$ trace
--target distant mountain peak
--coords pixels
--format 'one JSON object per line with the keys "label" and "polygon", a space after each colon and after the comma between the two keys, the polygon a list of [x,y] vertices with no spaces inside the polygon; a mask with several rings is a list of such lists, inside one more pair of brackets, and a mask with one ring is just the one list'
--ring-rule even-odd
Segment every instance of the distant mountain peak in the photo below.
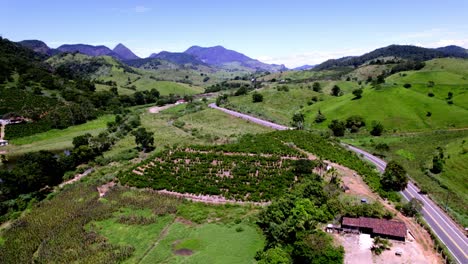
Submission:
{"label": "distant mountain peak", "polygon": [[119,55],[121,59],[126,60],[131,60],[138,59],[140,58],[136,55],[128,48],[124,45],[120,43],[113,49],[113,53],[114,52]]}
{"label": "distant mountain peak", "polygon": [[286,70],[286,66],[282,65],[267,64],[251,58],[243,54],[236,51],[227,49],[220,45],[211,47],[207,47],[193,46],[186,50],[184,53],[192,55],[196,57],[202,61],[207,64],[219,66],[226,64],[234,63],[238,63],[242,66],[255,70],[272,71],[279,71]]}
{"label": "distant mountain peak", "polygon": [[43,54],[52,55],[56,53],[58,53],[57,52],[49,47],[48,46],[47,44],[42,41],[38,40],[24,40],[17,43],[36,52]]}

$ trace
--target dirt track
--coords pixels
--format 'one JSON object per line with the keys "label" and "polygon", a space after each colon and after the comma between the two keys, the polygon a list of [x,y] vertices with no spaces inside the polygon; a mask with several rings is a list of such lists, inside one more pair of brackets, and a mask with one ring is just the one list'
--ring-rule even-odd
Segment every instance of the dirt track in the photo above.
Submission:
{"label": "dirt track", "polygon": [[148,111],[151,113],[155,114],[160,112],[161,111],[168,109],[172,107],[176,106],[176,104],[167,104],[169,105],[159,106],[150,107]]}

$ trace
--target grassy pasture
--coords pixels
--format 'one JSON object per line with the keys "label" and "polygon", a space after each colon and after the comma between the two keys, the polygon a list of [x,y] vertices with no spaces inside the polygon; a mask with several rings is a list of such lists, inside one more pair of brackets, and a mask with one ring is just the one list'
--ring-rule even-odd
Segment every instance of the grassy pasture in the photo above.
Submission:
{"label": "grassy pasture", "polygon": [[[303,111],[306,115],[306,127],[313,128],[326,128],[333,118],[343,120],[352,115],[359,115],[365,118],[367,122],[367,127],[369,130],[372,120],[376,120],[381,122],[388,131],[408,131],[466,127],[468,124],[468,111],[460,106],[454,105],[449,105],[443,100],[425,95],[411,89],[406,89],[400,86],[387,85],[379,90],[368,88],[364,89],[363,97],[358,100],[353,100],[354,96],[350,94],[346,94],[340,97],[336,97],[305,107]],[[315,124],[314,119],[319,109],[327,117],[326,121],[320,124]],[[427,112],[431,112],[431,117],[427,116]]]}
{"label": "grassy pasture", "polygon": [[42,150],[57,151],[72,147],[72,141],[74,137],[88,133],[96,135],[105,130],[108,122],[113,121],[114,117],[113,115],[105,115],[83,124],[69,127],[62,130],[56,129],[26,137],[11,140],[10,145],[6,148],[10,156],[11,155],[15,155]]}

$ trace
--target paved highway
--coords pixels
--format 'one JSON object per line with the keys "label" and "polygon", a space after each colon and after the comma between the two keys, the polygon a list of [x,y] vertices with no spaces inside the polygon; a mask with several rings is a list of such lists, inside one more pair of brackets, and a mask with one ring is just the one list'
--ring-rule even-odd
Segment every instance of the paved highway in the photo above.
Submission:
{"label": "paved highway", "polygon": [[[433,202],[428,198],[426,196],[419,193],[420,190],[411,182],[409,182],[407,188],[401,192],[404,198],[409,201],[412,198],[417,198],[423,202],[422,214],[425,220],[433,231],[446,246],[456,261],[461,264],[468,264],[468,259],[467,255],[468,249],[468,242],[466,236],[453,220]],[[213,102],[209,107],[220,110],[234,116],[241,118],[278,130],[285,130],[290,128],[243,114],[217,106]],[[379,158],[358,148],[349,145],[345,145],[351,150],[359,154],[362,154],[364,158],[375,164],[378,169],[382,172],[385,170],[386,162]]]}
{"label": "paved highway", "polygon": [[[433,231],[446,246],[454,258],[461,264],[468,264],[468,259],[467,255],[468,249],[468,240],[463,232],[451,218],[432,201],[424,195],[421,195],[418,188],[411,182],[409,182],[407,188],[401,192],[404,198],[409,201],[412,198],[417,198],[423,202],[423,207],[422,214],[425,220]],[[382,173],[385,169],[387,163],[381,159],[353,146],[345,145],[351,150],[359,154],[363,155],[363,157],[373,163]]]}
{"label": "paved highway", "polygon": [[214,103],[210,104],[208,106],[214,109],[220,110],[230,115],[238,117],[258,124],[264,126],[269,127],[276,130],[285,130],[289,129],[288,127],[277,124],[267,121],[254,117],[245,114],[230,110],[225,108],[219,107]]}

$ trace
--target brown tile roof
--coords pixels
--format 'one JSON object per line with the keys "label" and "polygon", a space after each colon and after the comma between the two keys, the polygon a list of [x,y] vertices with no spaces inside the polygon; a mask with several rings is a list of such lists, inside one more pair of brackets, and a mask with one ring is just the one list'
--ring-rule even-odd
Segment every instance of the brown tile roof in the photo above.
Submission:
{"label": "brown tile roof", "polygon": [[407,229],[405,224],[403,222],[381,219],[364,217],[356,218],[343,217],[342,221],[342,225],[350,226],[354,227],[363,228],[370,228],[374,234],[379,235],[385,235],[401,237],[405,237]]}

